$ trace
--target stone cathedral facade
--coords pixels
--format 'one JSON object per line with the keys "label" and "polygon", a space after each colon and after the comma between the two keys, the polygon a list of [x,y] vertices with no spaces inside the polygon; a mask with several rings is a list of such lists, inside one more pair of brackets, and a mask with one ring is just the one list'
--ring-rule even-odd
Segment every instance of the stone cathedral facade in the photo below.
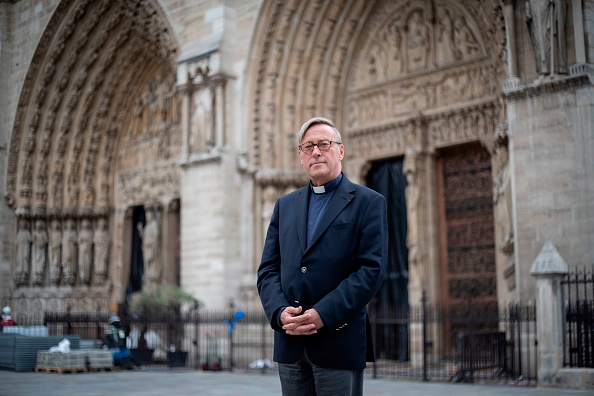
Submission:
{"label": "stone cathedral facade", "polygon": [[377,164],[399,162],[405,182],[406,217],[401,219],[406,233],[405,291],[411,304],[418,303],[424,291],[432,302],[454,304],[470,296],[486,303],[534,299],[536,291],[529,269],[546,241],[551,241],[571,269],[594,263],[594,5],[593,0],[101,0],[0,1],[0,183],[5,198],[0,204],[0,297],[18,311],[117,309],[139,285],[179,284],[205,303],[206,308],[259,308],[255,279],[265,233],[276,198],[308,182],[298,164],[296,133],[303,122],[316,114],[333,119],[343,135],[346,153],[344,173],[358,183],[366,185]]}

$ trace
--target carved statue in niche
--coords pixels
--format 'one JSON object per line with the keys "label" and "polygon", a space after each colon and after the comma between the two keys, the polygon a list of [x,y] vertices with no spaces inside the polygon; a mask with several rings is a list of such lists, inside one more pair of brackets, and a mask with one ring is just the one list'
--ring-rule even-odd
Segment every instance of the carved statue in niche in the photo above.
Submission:
{"label": "carved statue in niche", "polygon": [[455,18],[454,25],[454,44],[457,52],[456,57],[460,59],[468,59],[480,53],[480,47],[476,38],[468,26],[464,16],[460,15]]}
{"label": "carved statue in niche", "polygon": [[563,74],[567,72],[567,45],[565,31],[567,7],[566,0],[525,0],[525,18],[528,25],[531,41],[535,54],[536,68],[538,73],[542,76],[554,73],[556,71]]}
{"label": "carved statue in niche", "polygon": [[427,67],[428,61],[429,46],[430,44],[428,27],[424,19],[423,13],[420,11],[416,11],[411,14],[407,24],[408,36],[408,40],[407,44],[409,61],[409,70],[413,71],[423,69]]}
{"label": "carved statue in niche", "polygon": [[57,219],[53,219],[51,222],[51,226],[49,238],[49,261],[50,281],[54,284],[58,284],[60,280],[61,274],[61,251],[62,237],[61,222]]}
{"label": "carved statue in niche", "polygon": [[151,124],[158,123],[164,121],[163,101],[162,100],[164,96],[163,93],[164,87],[163,89],[162,77],[160,76],[157,82],[153,81],[149,86],[149,108],[150,112]]}
{"label": "carved statue in niche", "polygon": [[161,265],[159,253],[160,253],[160,226],[157,218],[151,210],[146,212],[146,223],[144,227],[140,222],[136,225],[142,242],[142,249],[144,265],[144,281],[150,284],[157,284],[161,276]]}
{"label": "carved statue in niche", "polygon": [[107,220],[104,218],[100,218],[97,223],[93,239],[94,241],[94,273],[93,280],[95,285],[100,285],[104,283],[107,277],[107,266],[109,255],[109,246],[110,244]]}
{"label": "carved statue in niche", "polygon": [[91,279],[92,251],[92,240],[93,238],[91,226],[91,221],[86,218],[81,221],[81,228],[79,232],[78,239],[79,256],[78,257],[78,273],[80,282],[87,285]]}
{"label": "carved statue in niche", "polygon": [[419,230],[420,222],[419,224],[420,199],[422,176],[422,163],[420,163],[420,156],[415,148],[409,147],[406,152],[403,168],[408,183],[405,193],[407,209],[407,244],[409,256],[408,259],[411,285],[416,286],[420,285],[421,278],[419,278],[420,272],[419,267],[421,260]]}
{"label": "carved statue in niche", "polygon": [[400,49],[401,41],[400,31],[394,22],[388,29],[381,30],[374,39],[369,51],[367,59],[368,67],[369,83],[375,83],[384,81],[401,72],[401,53]]}
{"label": "carved statue in niche", "polygon": [[46,247],[49,241],[48,233],[47,233],[45,220],[38,219],[40,220],[36,220],[33,235],[32,263],[33,283],[36,285],[42,285],[43,283],[44,273],[46,261]]}
{"label": "carved statue in niche", "polygon": [[210,147],[214,146],[213,132],[213,106],[214,98],[210,87],[204,86],[193,94],[193,105],[191,129],[189,140],[190,151],[194,153],[204,151]]}
{"label": "carved statue in niche", "polygon": [[511,184],[509,166],[509,159],[507,143],[507,137],[496,142],[494,149],[493,195],[493,201],[495,212],[495,222],[498,229],[498,233],[501,237],[500,244],[500,250],[510,257],[513,250],[513,242],[514,238],[511,199]]}
{"label": "carved statue in niche", "polygon": [[436,62],[441,65],[457,60],[461,60],[461,55],[454,45],[454,27],[453,20],[450,9],[446,6],[442,6],[437,9],[438,17],[437,19],[438,23],[437,41],[436,52]]}
{"label": "carved statue in niche", "polygon": [[134,103],[132,109],[132,113],[133,119],[131,131],[131,136],[137,135],[143,132],[143,127],[145,123],[143,119],[146,115],[145,107],[145,103],[143,98],[144,97],[140,96],[134,99]]}
{"label": "carved statue in niche", "polygon": [[403,68],[402,43],[402,27],[398,21],[394,21],[387,27],[387,35],[386,37],[388,46],[391,50],[389,52],[391,56],[389,60],[387,67],[391,76],[397,76],[402,73]]}
{"label": "carved statue in niche", "polygon": [[20,219],[17,224],[18,228],[16,240],[16,270],[14,275],[14,279],[16,286],[25,285],[29,277],[29,265],[31,258],[31,244],[32,240],[29,221],[25,219]]}
{"label": "carved statue in niche", "polygon": [[77,253],[77,248],[78,242],[76,226],[74,219],[69,218],[66,222],[66,226],[63,232],[62,254],[63,258],[62,267],[63,279],[66,284],[73,285],[76,279]]}

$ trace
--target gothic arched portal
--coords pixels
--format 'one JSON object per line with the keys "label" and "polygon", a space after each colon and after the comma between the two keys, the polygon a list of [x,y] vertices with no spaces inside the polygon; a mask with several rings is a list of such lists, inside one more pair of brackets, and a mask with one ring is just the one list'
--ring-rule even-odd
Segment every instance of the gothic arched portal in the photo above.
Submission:
{"label": "gothic arched portal", "polygon": [[423,289],[429,290],[429,299],[436,302],[440,298],[438,221],[437,212],[436,158],[440,149],[478,141],[491,152],[496,130],[504,120],[499,82],[505,78],[505,35],[501,2],[494,0],[479,3],[467,0],[446,0],[368,1],[344,0],[340,1],[277,1],[264,3],[253,44],[254,60],[248,68],[250,104],[249,116],[250,161],[255,167],[255,200],[256,204],[255,252],[260,252],[272,205],[278,196],[307,182],[298,165],[296,133],[302,123],[310,117],[320,115],[333,119],[342,133],[346,149],[344,170],[351,179],[363,183],[373,161],[404,157],[408,183],[408,234],[407,245],[412,268],[408,293],[411,303],[419,303]]}
{"label": "gothic arched portal", "polygon": [[[19,231],[31,231],[33,218],[47,232],[50,256],[41,265],[39,273],[32,277],[27,268],[13,278],[17,287],[13,297],[17,303],[21,292],[31,296],[42,290],[53,290],[57,302],[69,290],[86,289],[85,297],[96,300],[90,304],[105,307],[112,292],[122,295],[117,285],[127,263],[122,262],[123,239],[119,238],[122,227],[120,219],[127,206],[144,202],[133,202],[137,197],[133,178],[125,178],[135,167],[122,158],[121,150],[128,148],[131,134],[157,134],[176,122],[173,82],[168,76],[174,76],[178,44],[167,19],[157,1],[63,0],[56,6],[39,42],[28,70],[18,104],[10,146],[7,177],[7,201],[19,219]],[[77,264],[93,262],[94,272],[83,277]],[[86,304],[90,302],[73,298],[75,302]],[[52,256],[52,244],[59,247]],[[158,164],[165,169],[166,158]],[[176,149],[172,143],[165,151]],[[80,249],[93,244],[94,249]]]}

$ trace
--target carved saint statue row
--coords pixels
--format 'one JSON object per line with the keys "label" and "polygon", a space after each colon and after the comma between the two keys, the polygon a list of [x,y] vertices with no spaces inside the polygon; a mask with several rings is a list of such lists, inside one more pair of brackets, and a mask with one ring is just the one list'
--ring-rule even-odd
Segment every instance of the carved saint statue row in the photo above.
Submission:
{"label": "carved saint statue row", "polygon": [[18,222],[18,227],[16,241],[16,266],[14,274],[14,279],[16,287],[30,284],[40,286],[49,284],[58,285],[75,285],[78,279],[78,284],[87,284],[102,285],[106,282],[109,252],[109,232],[107,219],[101,218],[94,221],[89,218],[84,218],[78,221],[72,217],[64,220],[53,219],[48,222],[44,219],[32,219],[20,218]]}

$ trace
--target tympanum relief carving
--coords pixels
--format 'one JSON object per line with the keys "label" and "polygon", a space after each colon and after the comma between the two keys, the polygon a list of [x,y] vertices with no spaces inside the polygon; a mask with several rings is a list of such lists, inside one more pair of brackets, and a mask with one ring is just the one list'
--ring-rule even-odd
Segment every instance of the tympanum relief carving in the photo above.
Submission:
{"label": "tympanum relief carving", "polygon": [[[497,74],[504,72],[492,63],[490,52],[501,50],[496,47],[487,47],[480,29],[469,8],[457,2],[442,1],[428,2],[409,2],[394,7],[384,6],[385,18],[374,16],[367,39],[362,46],[361,57],[356,60],[355,74],[348,98],[346,116],[349,127],[348,143],[355,155],[367,158],[378,158],[404,154],[407,147],[413,145],[425,151],[445,145],[479,140],[493,132],[500,114],[500,104],[496,101],[499,90]],[[415,119],[423,120],[423,128],[415,126]]]}
{"label": "tympanum relief carving", "polygon": [[118,148],[115,196],[117,207],[124,207],[141,204],[156,200],[167,200],[167,197],[177,197],[179,193],[179,176],[176,161],[180,153],[181,147],[181,140],[180,129],[178,125],[180,117],[179,97],[175,88],[175,76],[171,70],[164,68],[151,79],[137,92],[137,96],[133,100],[132,112],[127,131],[122,137]]}

